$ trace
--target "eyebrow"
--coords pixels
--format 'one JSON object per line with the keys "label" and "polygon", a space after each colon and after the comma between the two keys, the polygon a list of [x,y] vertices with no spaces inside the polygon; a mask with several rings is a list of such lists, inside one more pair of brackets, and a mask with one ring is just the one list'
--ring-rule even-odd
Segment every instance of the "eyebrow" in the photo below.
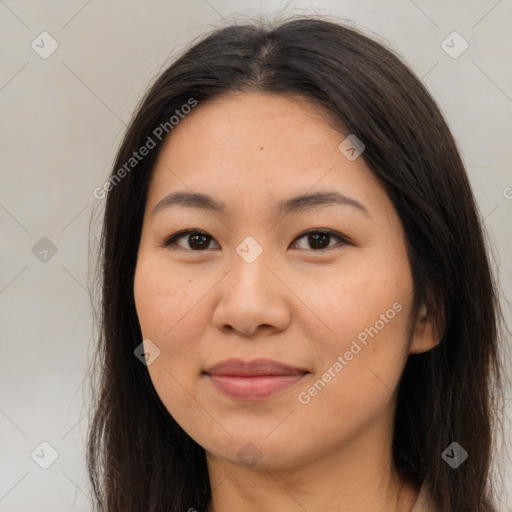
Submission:
{"label": "eyebrow", "polygon": [[[369,213],[366,207],[358,201],[339,192],[329,191],[300,195],[285,200],[279,201],[276,205],[276,213],[282,215],[294,212],[301,212],[313,208],[336,205],[350,206],[369,216]],[[219,213],[224,213],[228,210],[225,203],[203,193],[194,193],[183,191],[177,191],[169,194],[159,201],[152,210],[152,214],[171,207],[180,207],[194,208]]]}

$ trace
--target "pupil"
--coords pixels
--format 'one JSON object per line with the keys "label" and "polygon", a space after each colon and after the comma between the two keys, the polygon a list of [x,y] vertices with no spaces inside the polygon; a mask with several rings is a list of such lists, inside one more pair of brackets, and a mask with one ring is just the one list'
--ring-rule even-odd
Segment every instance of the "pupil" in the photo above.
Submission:
{"label": "pupil", "polygon": [[326,247],[322,245],[322,241],[325,242],[327,241],[327,246],[328,246],[330,234],[326,233],[313,233],[309,235],[309,241],[312,247],[315,248],[324,248]]}
{"label": "pupil", "polygon": [[[190,235],[189,245],[193,248],[203,249],[209,245],[203,243],[209,238],[205,235],[201,234],[196,234],[194,235]],[[198,245],[199,246],[194,247],[194,246],[198,241],[198,239],[202,240],[202,242],[200,241]]]}

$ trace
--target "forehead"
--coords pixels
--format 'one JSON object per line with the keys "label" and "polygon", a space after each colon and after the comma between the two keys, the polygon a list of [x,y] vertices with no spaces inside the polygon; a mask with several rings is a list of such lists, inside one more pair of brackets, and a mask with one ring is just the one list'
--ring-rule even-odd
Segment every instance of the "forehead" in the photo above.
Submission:
{"label": "forehead", "polygon": [[228,203],[243,203],[254,208],[292,196],[320,190],[338,191],[361,202],[380,202],[384,206],[387,197],[379,181],[361,158],[351,161],[339,150],[339,146],[348,134],[341,131],[330,114],[316,104],[300,97],[279,94],[238,92],[223,96],[199,105],[174,128],[163,145],[154,168],[147,204],[152,207],[165,195],[177,190],[205,192]]}
{"label": "forehead", "polygon": [[165,144],[165,149],[175,152],[183,143],[188,147],[193,144],[195,148],[194,157],[212,156],[212,149],[217,153],[242,148],[247,151],[247,158],[257,157],[251,150],[266,151],[266,159],[270,154],[276,156],[292,146],[296,150],[298,145],[305,147],[313,147],[321,145],[329,145],[340,137],[333,115],[317,103],[297,95],[255,92],[233,92],[215,98],[199,105],[179,123],[177,127],[172,131]]}

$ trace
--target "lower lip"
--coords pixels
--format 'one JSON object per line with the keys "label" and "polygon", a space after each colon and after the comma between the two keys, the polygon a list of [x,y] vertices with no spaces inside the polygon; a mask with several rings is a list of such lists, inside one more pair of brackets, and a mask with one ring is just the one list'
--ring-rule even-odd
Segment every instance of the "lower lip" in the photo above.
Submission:
{"label": "lower lip", "polygon": [[224,393],[235,398],[252,401],[262,400],[274,394],[289,388],[302,379],[306,375],[303,373],[300,374],[286,375],[246,376],[248,377],[223,375],[207,375],[214,386]]}

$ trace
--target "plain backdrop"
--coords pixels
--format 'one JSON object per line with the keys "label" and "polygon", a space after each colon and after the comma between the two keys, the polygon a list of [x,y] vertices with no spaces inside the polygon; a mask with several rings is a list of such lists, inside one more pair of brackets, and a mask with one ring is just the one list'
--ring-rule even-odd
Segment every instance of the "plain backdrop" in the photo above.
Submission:
{"label": "plain backdrop", "polygon": [[[88,243],[92,216],[104,206],[93,195],[93,190],[105,182],[128,119],[147,86],[191,40],[226,21],[268,15],[324,14],[337,16],[361,28],[402,55],[436,98],[459,144],[496,257],[503,296],[512,297],[512,252],[510,230],[512,218],[512,142],[511,0],[431,1],[424,0],[256,1],[243,0],[133,1],[124,0],[30,1],[0,0],[0,106],[1,110],[0,267],[1,348],[0,429],[0,512],[91,511],[90,492],[84,461],[84,440],[88,419],[84,412],[84,383],[93,335],[93,321],[88,290]],[[512,488],[510,461],[506,461],[507,487]],[[512,510],[510,495],[502,510]],[[99,223],[92,223],[93,241]],[[505,410],[510,418],[511,402]]]}

